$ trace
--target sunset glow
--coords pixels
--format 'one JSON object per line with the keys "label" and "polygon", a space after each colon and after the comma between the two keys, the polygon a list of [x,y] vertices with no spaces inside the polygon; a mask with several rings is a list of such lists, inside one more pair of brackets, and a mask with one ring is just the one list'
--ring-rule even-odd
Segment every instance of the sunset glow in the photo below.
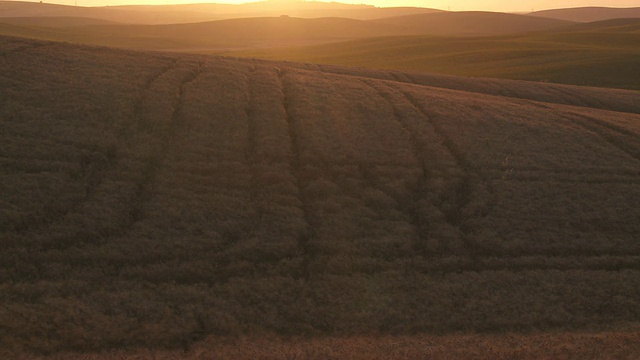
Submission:
{"label": "sunset glow", "polygon": [[[572,7],[600,6],[605,7],[634,7],[639,5],[637,0],[602,0],[596,1],[574,0],[531,0],[516,2],[505,0],[489,0],[483,1],[471,0],[365,0],[346,0],[338,2],[352,4],[366,4],[379,7],[395,7],[408,6],[432,8],[455,11],[467,11],[471,10],[486,11],[501,11],[506,12],[539,10]],[[249,1],[237,0],[76,0],[53,0],[44,2],[49,3],[84,6],[106,6],[129,5],[157,5],[203,3],[238,4],[246,3]],[[288,2],[294,3],[305,0],[269,0],[280,4]]]}

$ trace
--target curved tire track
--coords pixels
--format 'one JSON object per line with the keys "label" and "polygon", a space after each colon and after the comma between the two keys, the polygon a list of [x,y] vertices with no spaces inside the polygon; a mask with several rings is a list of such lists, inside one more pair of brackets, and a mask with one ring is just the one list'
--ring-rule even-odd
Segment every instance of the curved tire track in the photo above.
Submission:
{"label": "curved tire track", "polygon": [[300,271],[300,276],[307,281],[311,275],[309,269],[311,263],[314,256],[314,251],[310,245],[310,241],[314,236],[314,232],[310,213],[309,202],[304,193],[305,185],[301,175],[302,171],[302,167],[301,148],[299,136],[299,127],[297,121],[291,112],[290,91],[286,83],[287,82],[285,70],[277,69],[279,84],[282,95],[282,105],[286,115],[286,122],[288,126],[288,131],[292,158],[290,164],[296,179],[296,186],[298,190],[298,198],[301,204],[304,220],[307,225],[307,231],[300,236],[298,240],[298,246],[301,250],[301,255],[303,259]]}

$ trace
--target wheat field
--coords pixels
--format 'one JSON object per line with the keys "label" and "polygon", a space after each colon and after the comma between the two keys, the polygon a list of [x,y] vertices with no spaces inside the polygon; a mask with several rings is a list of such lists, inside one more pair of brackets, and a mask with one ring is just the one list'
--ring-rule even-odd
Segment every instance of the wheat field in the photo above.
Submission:
{"label": "wheat field", "polygon": [[[408,358],[430,346],[438,357],[449,357],[440,344],[470,344],[468,354],[485,353],[494,340],[508,349],[495,358],[517,356],[516,342],[524,340],[564,357],[564,340],[587,358],[618,349],[621,358],[638,353],[636,325],[640,319],[640,96],[639,92],[501,80],[475,79],[233,58],[137,52],[0,37],[0,349],[7,356],[119,356],[131,351],[159,357],[178,352],[194,358],[214,352],[225,341],[268,342],[277,348],[289,344],[288,357],[323,358],[343,355],[346,347],[362,355],[371,342],[390,345],[378,354]],[[252,358],[252,350],[239,350],[238,357]]]}

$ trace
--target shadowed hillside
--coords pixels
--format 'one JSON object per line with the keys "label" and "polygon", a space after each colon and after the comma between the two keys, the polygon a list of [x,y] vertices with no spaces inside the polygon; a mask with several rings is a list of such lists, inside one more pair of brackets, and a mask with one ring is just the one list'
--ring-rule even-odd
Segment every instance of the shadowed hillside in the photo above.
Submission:
{"label": "shadowed hillside", "polygon": [[[640,321],[640,150],[640,96],[638,92],[449,77],[418,77],[395,72],[216,57],[145,53],[0,37],[0,223],[0,354],[86,352],[141,348],[188,351],[207,339],[271,336],[351,337],[384,335],[467,334],[491,332],[590,331],[623,329]],[[637,335],[616,336],[616,344],[633,342]]]}
{"label": "shadowed hillside", "polygon": [[41,27],[58,28],[93,25],[117,25],[118,23],[106,20],[89,18],[75,17],[0,17],[0,23],[25,27]]}
{"label": "shadowed hillside", "polygon": [[230,53],[239,56],[374,68],[383,68],[411,72],[436,73],[467,76],[500,78],[631,89],[640,89],[640,69],[637,65],[640,60],[640,32],[640,19],[620,19],[579,25],[524,35],[492,37],[428,37],[410,36],[364,39],[338,43],[299,47],[248,50]]}
{"label": "shadowed hillside", "polygon": [[583,22],[590,22],[624,18],[640,18],[640,7],[624,8],[591,7],[590,7],[581,7],[577,8],[555,9],[550,10],[538,11],[528,14],[529,15],[570,21]]}
{"label": "shadowed hillside", "polygon": [[182,51],[225,51],[229,49],[314,44],[340,41],[357,38],[406,34],[407,30],[391,25],[381,25],[364,21],[342,18],[330,18],[308,19],[285,17],[254,18],[223,20],[210,22],[187,24],[159,25],[105,25],[62,27],[50,27],[22,25],[19,21],[4,21],[0,18],[0,34],[46,40],[63,41],[94,45],[139,49]]}
{"label": "shadowed hillside", "polygon": [[414,34],[433,35],[482,36],[501,35],[545,30],[569,26],[574,22],[512,14],[492,12],[441,12],[437,13],[417,14],[382,19],[375,21],[380,24],[395,25],[410,28]]}
{"label": "shadowed hillside", "polygon": [[364,20],[441,11],[434,9],[409,7],[379,8],[367,5],[357,5],[309,1],[280,3],[272,1],[261,1],[238,5],[226,4],[214,4],[155,5],[151,6],[139,5],[96,7],[82,7],[32,2],[14,1],[0,1],[0,16],[5,17],[78,17],[93,18],[131,24],[169,24],[202,22],[225,19],[256,17],[276,17],[282,15],[286,15],[304,18],[333,17],[344,17]]}
{"label": "shadowed hillside", "polygon": [[309,19],[285,16],[241,18],[188,24],[149,25],[126,25],[122,24],[102,25],[96,22],[94,26],[76,26],[88,21],[77,18],[63,18],[69,20],[68,27],[61,27],[62,19],[44,17],[18,18],[0,18],[0,34],[45,40],[64,41],[86,44],[138,49],[195,52],[220,52],[248,48],[261,48],[278,46],[311,45],[355,39],[404,35],[431,35],[435,34],[466,35],[510,34],[561,27],[573,23],[556,20],[516,15],[491,13],[434,13],[367,21],[346,18],[348,12],[338,17],[330,17]]}

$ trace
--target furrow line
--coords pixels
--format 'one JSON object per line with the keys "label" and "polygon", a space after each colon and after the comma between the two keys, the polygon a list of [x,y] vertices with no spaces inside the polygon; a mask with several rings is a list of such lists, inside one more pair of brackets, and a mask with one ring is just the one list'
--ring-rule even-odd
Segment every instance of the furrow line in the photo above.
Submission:
{"label": "furrow line", "polygon": [[414,81],[405,74],[401,72],[394,71],[390,71],[389,73],[393,78],[397,80],[397,82],[405,83],[410,84],[414,84]]}
{"label": "furrow line", "polygon": [[[127,203],[130,207],[127,211],[127,218],[115,228],[101,234],[100,242],[106,242],[130,232],[134,225],[144,218],[144,209],[151,196],[151,188],[164,162],[170,147],[177,136],[176,132],[182,122],[180,118],[181,112],[184,105],[184,96],[185,88],[199,76],[203,67],[201,62],[197,68],[184,78],[179,86],[173,104],[170,118],[163,128],[159,130],[153,152],[141,166],[143,167],[140,173],[139,180],[135,182]],[[62,238],[54,239],[43,248],[61,250],[71,247],[80,248],[96,241],[88,241],[87,235],[82,231]]]}
{"label": "furrow line", "polygon": [[[594,133],[603,139],[611,145],[622,151],[631,157],[640,162],[640,149],[636,147],[627,145],[619,141],[617,137],[612,134],[613,133],[623,137],[631,137],[638,140],[638,134],[632,132],[601,120],[591,117],[575,113],[571,113],[572,117],[563,116],[573,123],[582,127]],[[579,119],[585,120],[581,122]]]}
{"label": "furrow line", "polygon": [[131,229],[131,227],[144,218],[144,208],[151,196],[151,187],[164,163],[167,155],[177,136],[178,129],[182,124],[181,114],[184,106],[184,94],[187,86],[198,78],[203,71],[203,64],[199,63],[196,69],[184,78],[180,85],[173,103],[173,110],[168,123],[159,135],[159,144],[154,152],[147,161],[145,165],[140,179],[137,183],[131,199],[129,202],[132,206],[129,212],[129,218],[123,229],[123,234]]}
{"label": "furrow line", "polygon": [[298,122],[291,112],[291,102],[290,91],[286,83],[285,70],[280,69],[276,69],[282,98],[282,104],[285,114],[290,142],[291,156],[291,169],[296,180],[297,194],[300,205],[306,225],[306,231],[301,234],[298,239],[298,248],[301,250],[302,262],[299,276],[307,281],[311,275],[309,270],[314,254],[313,250],[310,245],[310,241],[314,236],[308,200],[305,195],[304,191],[305,185],[301,175],[302,171],[302,161]]}
{"label": "furrow line", "polygon": [[[459,180],[453,184],[452,192],[445,194],[445,201],[453,197],[453,201],[454,205],[452,209],[446,208],[439,204],[440,209],[445,215],[448,223],[460,230],[462,234],[461,239],[469,255],[473,258],[485,253],[490,253],[492,249],[485,249],[479,246],[472,241],[470,231],[465,225],[465,221],[469,219],[470,215],[465,213],[465,209],[473,200],[474,192],[484,189],[490,194],[489,198],[494,197],[490,184],[487,180],[468,159],[464,152],[459,149],[441,125],[434,121],[433,116],[427,112],[413,95],[400,89],[396,89],[411,105],[414,109],[418,111],[434,130],[439,139],[441,139],[441,145],[449,152],[463,172]],[[474,216],[487,216],[492,206],[493,200],[488,200],[482,213]]]}
{"label": "furrow line", "polygon": [[[548,87],[557,93],[561,94],[567,97],[568,101],[570,102],[572,98],[577,99],[583,103],[582,107],[586,107],[598,109],[609,110],[609,107],[597,98],[595,97],[587,97],[580,95],[576,94],[576,93],[564,88],[565,84],[556,83]],[[596,103],[593,105],[589,104],[592,102]]]}
{"label": "furrow line", "polygon": [[[561,113],[560,116],[564,119],[598,136],[614,147],[625,153],[634,159],[640,162],[640,148],[632,146],[627,146],[619,142],[618,138],[610,133],[615,133],[620,136],[626,138],[633,138],[636,143],[637,143],[638,134],[631,131],[602,120],[589,116],[573,112]],[[536,103],[530,103],[533,105],[547,111],[553,110],[551,107],[544,104]],[[608,130],[609,134],[606,133]]]}
{"label": "furrow line", "polygon": [[[134,124],[138,125],[137,123],[141,117],[141,110],[143,99],[149,92],[153,83],[159,79],[159,78],[173,69],[177,66],[177,60],[174,60],[171,64],[164,68],[154,76],[147,80],[145,84],[140,91],[131,117],[127,123],[120,129],[118,138],[131,140],[132,133],[131,129]],[[96,176],[97,182],[87,190],[87,196],[83,202],[84,203],[89,201],[93,193],[100,185],[104,180],[104,176]],[[103,174],[112,169],[117,165],[117,150],[113,149],[113,153],[110,157],[110,161],[106,162],[109,166],[102,171]]]}
{"label": "furrow line", "polygon": [[126,139],[131,137],[135,134],[132,130],[134,126],[138,129],[144,128],[146,124],[144,124],[143,107],[144,102],[149,93],[153,84],[166,74],[178,67],[178,60],[174,59],[172,62],[146,81],[139,93],[138,99],[135,104],[131,120],[121,128],[120,135]]}
{"label": "furrow line", "polygon": [[435,131],[438,137],[442,140],[442,144],[453,157],[460,168],[466,171],[475,172],[475,170],[473,166],[467,158],[463,151],[458,148],[447,133],[438,123],[433,120],[433,115],[428,113],[419,103],[414,96],[406,92],[398,90],[415,109],[423,115],[423,116],[429,123]]}
{"label": "furrow line", "polygon": [[[409,139],[413,153],[419,165],[421,172],[409,198],[407,199],[394,199],[398,205],[399,210],[406,216],[414,231],[413,248],[426,257],[431,256],[423,245],[427,240],[429,236],[429,223],[420,213],[419,209],[421,200],[427,196],[428,180],[431,175],[431,171],[428,165],[428,161],[425,157],[426,151],[426,146],[406,122],[403,115],[388,94],[383,91],[378,87],[373,85],[369,81],[361,80],[361,82],[376,92],[380,98],[384,100],[393,111],[395,121],[402,129]],[[376,185],[372,179],[368,179],[365,169],[361,169],[361,173],[366,180],[377,189],[382,190]]]}
{"label": "furrow line", "polygon": [[[93,173],[89,174],[90,179],[96,179],[88,184],[86,191],[86,196],[68,212],[60,217],[61,218],[67,214],[75,212],[81,206],[91,200],[96,189],[104,182],[105,178],[104,174],[111,170],[117,166],[117,151],[115,148],[108,152],[106,157],[99,159],[98,166],[87,166]],[[142,109],[142,103],[149,92],[153,83],[177,66],[177,60],[174,60],[171,64],[166,67],[149,79],[146,82],[139,92],[138,98],[135,103],[133,112],[127,123],[120,129],[118,138],[125,139],[130,142],[133,135],[132,127],[140,121]],[[97,162],[90,158],[88,161],[91,163]],[[104,163],[106,166],[99,166]],[[98,170],[93,170],[97,168]]]}
{"label": "furrow line", "polygon": [[245,160],[250,171],[250,187],[249,191],[250,201],[253,206],[255,206],[256,202],[258,183],[257,179],[258,175],[257,162],[258,164],[257,153],[256,122],[255,116],[257,109],[255,109],[255,99],[254,78],[256,70],[256,65],[253,65],[247,75],[246,84],[246,103],[245,110],[247,121],[247,138],[245,144],[244,154]]}
{"label": "furrow line", "polygon": [[[16,232],[20,233],[37,231],[50,226],[68,215],[78,211],[81,206],[91,201],[97,188],[104,182],[106,173],[115,168],[118,162],[117,155],[117,150],[115,147],[107,149],[101,154],[95,150],[100,150],[87,145],[77,144],[72,141],[52,141],[55,145],[60,144],[66,146],[78,148],[85,150],[91,150],[92,154],[85,156],[81,160],[81,172],[80,176],[86,180],[85,195],[70,207],[58,213],[54,216],[39,220],[33,219],[25,221],[23,225]],[[141,109],[141,104],[145,96],[148,92],[153,82],[176,66],[176,62],[174,59],[173,63],[146,81],[145,85],[141,89],[128,122],[124,127],[120,129],[118,138],[125,138],[130,137],[131,127],[137,122],[140,117]],[[28,49],[38,48],[50,45],[51,44],[37,44],[39,45],[29,46]]]}

